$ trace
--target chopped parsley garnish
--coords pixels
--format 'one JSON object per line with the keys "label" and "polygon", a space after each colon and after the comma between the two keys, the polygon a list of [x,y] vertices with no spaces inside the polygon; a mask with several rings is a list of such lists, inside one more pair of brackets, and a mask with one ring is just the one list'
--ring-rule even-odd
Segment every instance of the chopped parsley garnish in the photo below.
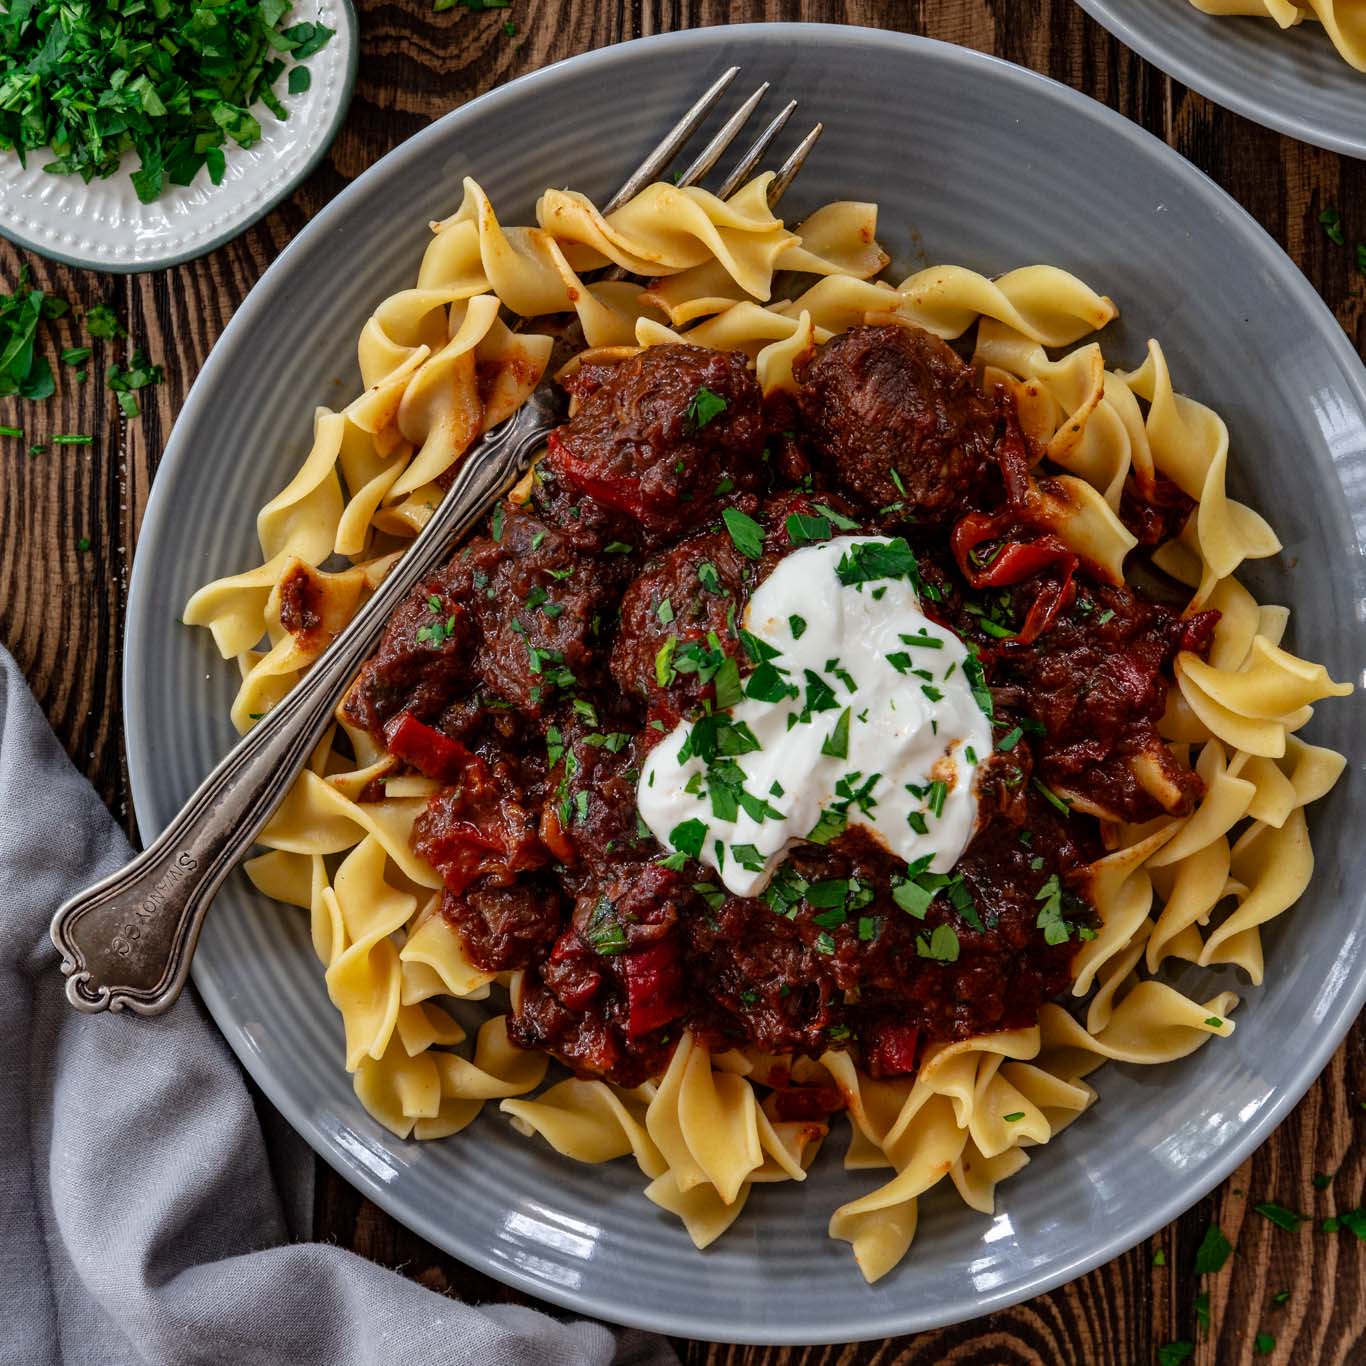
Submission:
{"label": "chopped parsley garnish", "polygon": [[1223,1268],[1233,1251],[1233,1247],[1217,1224],[1211,1223],[1207,1229],[1197,1250],[1195,1260],[1195,1270],[1198,1275],[1215,1274]]}
{"label": "chopped parsley garnish", "polygon": [[[27,266],[20,269],[14,295],[0,296],[0,397],[15,396],[32,400],[46,399],[55,392],[55,383],[48,359],[36,347],[39,324],[64,315],[71,306],[64,300],[46,295],[43,290],[30,286]],[[5,89],[3,43],[0,43],[0,99]],[[0,146],[4,146],[5,113],[0,109]],[[0,12],[0,36],[4,32],[6,17]]]}
{"label": "chopped parsley garnish", "polygon": [[685,411],[685,417],[695,430],[701,430],[728,408],[728,401],[705,386],[701,386],[690,401]]}
{"label": "chopped parsley garnish", "polygon": [[633,546],[627,543],[619,541],[612,541],[604,547],[603,554],[629,554],[633,552]]}
{"label": "chopped parsley garnish", "polygon": [[842,712],[833,730],[821,747],[821,755],[844,759],[848,758],[849,732],[851,717],[851,708],[846,707]]}
{"label": "chopped parsley garnish", "polygon": [[655,677],[657,685],[661,687],[666,687],[675,679],[676,673],[672,662],[679,644],[678,637],[670,636],[660,648],[656,654],[655,661]]}
{"label": "chopped parsley garnish", "polygon": [[745,687],[745,695],[756,700],[770,702],[777,702],[798,696],[798,689],[786,680],[781,670],[770,662],[765,661],[757,666],[746,680]]}
{"label": "chopped parsley garnish", "polygon": [[835,950],[835,942],[832,936],[825,930],[816,936],[815,945],[816,949],[823,954],[828,955],[833,954]]}
{"label": "chopped parsley garnish", "polygon": [[548,765],[552,768],[557,764],[564,753],[564,746],[562,733],[557,726],[552,725],[547,728],[546,734],[547,754]]}
{"label": "chopped parsley garnish", "polygon": [[948,924],[942,924],[934,928],[928,938],[923,934],[917,935],[915,943],[918,956],[940,962],[956,962],[959,955],[959,942],[956,932]]}
{"label": "chopped parsley garnish", "polygon": [[102,303],[89,308],[84,317],[85,329],[91,338],[103,340],[116,340],[129,335],[112,308]]}
{"label": "chopped parsley garnish", "polygon": [[1010,752],[1024,735],[1023,729],[1017,725],[998,741],[996,747],[1000,752]]}
{"label": "chopped parsley garnish", "polygon": [[752,560],[759,560],[762,555],[764,535],[762,527],[752,518],[735,508],[727,508],[723,510],[722,517],[725,527],[737,549],[743,555]]}
{"label": "chopped parsley garnish", "polygon": [[761,749],[761,745],[746,722],[735,722],[725,713],[712,713],[701,717],[694,723],[678,755],[678,763],[684,763],[695,755],[710,765],[720,756],[736,756]]}
{"label": "chopped parsley garnish", "polygon": [[826,517],[795,513],[787,517],[785,526],[789,539],[794,546],[802,547],[831,539],[833,533],[831,523]]}
{"label": "chopped parsley garnish", "polygon": [[980,709],[988,719],[992,719],[994,712],[993,699],[986,683],[983,669],[979,658],[970,649],[963,663],[964,673],[968,680],[971,692]]}
{"label": "chopped parsley garnish", "polygon": [[1162,1248],[1158,1248],[1153,1254],[1152,1261],[1152,1265],[1159,1267],[1165,1267],[1167,1263],[1166,1253]]}
{"label": "chopped parsley garnish", "polygon": [[583,936],[588,945],[600,955],[611,956],[625,951],[628,946],[624,928],[617,918],[612,904],[608,898],[602,897],[596,903],[583,931]]}
{"label": "chopped parsley garnish", "polygon": [[0,437],[6,437],[22,439],[24,434],[23,429],[10,426],[0,426]]}
{"label": "chopped parsley garnish", "polygon": [[829,521],[836,528],[842,531],[856,531],[858,527],[858,522],[838,512],[825,504],[815,503],[816,511]]}
{"label": "chopped parsley garnish", "polygon": [[1272,1303],[1277,1306],[1281,1306],[1288,1302],[1291,1296],[1291,1291],[1288,1289],[1282,1289],[1274,1294],[1271,1298]]}
{"label": "chopped parsley garnish", "polygon": [[1158,1366],[1179,1366],[1194,1354],[1194,1344],[1188,1340],[1176,1340],[1158,1347],[1157,1360]]}
{"label": "chopped parsley garnish", "polygon": [[720,708],[730,708],[741,700],[743,693],[740,682],[738,666],[734,658],[726,657],[717,669],[713,679],[716,705]]}
{"label": "chopped parsley garnish", "polygon": [[742,627],[738,632],[738,637],[748,656],[756,664],[771,660],[780,657],[782,651]]}
{"label": "chopped parsley garnish", "polygon": [[719,594],[723,591],[720,584],[718,573],[714,564],[708,561],[703,561],[698,564],[697,572],[698,578],[704,589],[714,594]]}
{"label": "chopped parsley garnish", "polygon": [[861,942],[870,942],[876,938],[878,930],[878,922],[876,917],[862,916],[858,919],[857,930],[858,937]]}
{"label": "chopped parsley garnish", "polygon": [[921,685],[921,691],[932,703],[937,702],[942,700],[944,695],[942,691],[926,682]]}
{"label": "chopped parsley garnish", "polygon": [[1345,241],[1340,212],[1337,208],[1330,206],[1318,214],[1318,221],[1323,227],[1326,235],[1330,241],[1339,246],[1345,245]]}
{"label": "chopped parsley garnish", "polygon": [[504,505],[500,502],[495,507],[491,521],[491,531],[492,539],[496,542],[501,542],[506,516]]}
{"label": "chopped parsley garnish", "polygon": [[214,185],[223,181],[227,140],[248,149],[262,137],[260,125],[250,110],[259,100],[281,121],[289,117],[274,88],[289,58],[303,62],[332,38],[334,30],[309,22],[281,27],[291,8],[289,0],[221,0],[205,5],[180,5],[158,0],[149,3],[29,0],[0,9],[0,148],[14,147],[23,165],[29,153],[50,147],[56,157],[42,165],[48,173],[80,175],[85,181],[115,174],[126,154],[135,152],[140,164],[129,178],[141,202],[156,201],[168,184],[188,185],[205,166]]}
{"label": "chopped parsley garnish", "polygon": [[1070,804],[1039,779],[1035,778],[1031,780],[1035,787],[1048,802],[1064,815],[1071,815],[1071,809]]}
{"label": "chopped parsley garnish", "polygon": [[918,560],[904,538],[898,537],[888,542],[861,542],[849,547],[836,566],[836,574],[842,584],[851,586],[883,579],[907,578],[915,586],[919,586]]}
{"label": "chopped parsley garnish", "polygon": [[847,812],[830,807],[823,810],[816,824],[806,837],[808,841],[822,845],[828,844],[847,830]]}
{"label": "chopped parsley garnish", "polygon": [[914,811],[907,814],[907,823],[917,835],[928,835],[928,825],[924,814],[919,811]]}
{"label": "chopped parsley garnish", "polygon": [[1211,1324],[1210,1298],[1208,1292],[1202,1292],[1194,1298],[1193,1306],[1199,1326],[1201,1336],[1207,1336],[1210,1330]]}
{"label": "chopped parsley garnish", "polygon": [[807,629],[807,623],[804,618],[795,614],[791,614],[788,619],[789,627],[794,640],[800,639]]}
{"label": "chopped parsley garnish", "polygon": [[656,615],[658,620],[664,625],[671,624],[674,620],[675,614],[670,599],[665,597],[656,609]]}
{"label": "chopped parsley garnish", "polygon": [[936,818],[942,818],[944,807],[948,792],[947,784],[942,780],[935,780],[930,783],[927,796],[927,804],[928,808]]}
{"label": "chopped parsley garnish", "polygon": [[435,621],[422,625],[416,630],[416,639],[418,643],[435,648],[440,647],[454,633],[456,614],[449,615],[444,621],[440,619],[440,614],[444,607],[440,599],[434,595],[427,602],[428,611],[439,618]]}
{"label": "chopped parsley garnish", "polygon": [[[143,351],[137,349],[133,356],[130,368],[124,371],[117,363],[109,365],[106,375],[106,388],[115,393],[121,410],[126,417],[134,418],[140,415],[140,406],[136,397],[136,391],[162,382],[164,378],[162,367],[151,364]],[[88,356],[90,348],[82,348]]]}
{"label": "chopped parsley garnish", "polygon": [[1002,1116],[1004,1122],[1013,1123],[1022,1120],[1025,1116],[1025,1112],[1013,1112]]}
{"label": "chopped parsley garnish", "polygon": [[1224,1021],[1219,1017],[1212,1016],[1206,1018],[1204,1022],[1207,1026],[1214,1028],[1222,1028]]}
{"label": "chopped parsley garnish", "polygon": [[707,827],[701,820],[693,818],[678,825],[670,831],[669,842],[674,848],[694,859],[699,859],[707,834]]}
{"label": "chopped parsley garnish", "polygon": [[731,845],[731,855],[740,866],[747,871],[756,872],[761,871],[765,861],[764,857],[752,843]]}
{"label": "chopped parsley garnish", "polygon": [[1261,1214],[1276,1226],[1289,1232],[1297,1232],[1305,1218],[1274,1202],[1266,1201],[1254,1206],[1255,1211]]}
{"label": "chopped parsley garnish", "polygon": [[1322,1173],[1315,1173],[1312,1179],[1312,1183],[1315,1189],[1320,1190],[1325,1190],[1331,1185],[1333,1178],[1332,1174]]}
{"label": "chopped parsley garnish", "polygon": [[701,897],[711,910],[718,910],[723,906],[726,898],[725,892],[713,883],[704,882],[692,884],[692,890]]}
{"label": "chopped parsley garnish", "polygon": [[1257,1332],[1254,1339],[1254,1352],[1259,1355],[1268,1355],[1274,1351],[1276,1344],[1276,1338],[1270,1333],[1263,1330]]}
{"label": "chopped parsley garnish", "polygon": [[1106,609],[1096,619],[1098,625],[1106,625],[1115,615],[1114,609]]}
{"label": "chopped parsley garnish", "polygon": [[1051,946],[1067,943],[1074,928],[1064,915],[1064,893],[1056,873],[1052,873],[1035,895],[1035,900],[1042,903],[1036,919],[1036,926],[1044,931],[1045,942]]}
{"label": "chopped parsley garnish", "polygon": [[806,685],[806,703],[800,718],[803,723],[810,721],[812,715],[820,712],[839,709],[833,689],[821,675],[808,668],[803,671]]}

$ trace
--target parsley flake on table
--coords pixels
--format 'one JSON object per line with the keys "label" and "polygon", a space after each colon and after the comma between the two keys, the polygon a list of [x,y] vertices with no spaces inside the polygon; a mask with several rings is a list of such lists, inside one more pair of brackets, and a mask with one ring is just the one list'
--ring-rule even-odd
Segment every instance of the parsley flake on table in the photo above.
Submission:
{"label": "parsley flake on table", "polygon": [[1197,1274],[1214,1274],[1221,1270],[1233,1252],[1233,1246],[1216,1223],[1210,1223],[1197,1250],[1195,1260],[1195,1270]]}
{"label": "parsley flake on table", "polygon": [[[284,27],[291,0],[226,0],[184,5],[164,0],[25,0],[0,10],[0,148],[14,150],[24,165],[30,153],[48,148],[55,156],[41,167],[48,173],[78,175],[85,181],[114,175],[130,153],[139,161],[129,178],[141,202],[154,202],[169,185],[189,185],[204,167],[215,185],[224,178],[228,140],[246,149],[261,139],[261,126],[251,110],[259,101],[281,121],[289,116],[273,88],[290,60],[304,62],[334,37],[334,29],[307,21]],[[290,78],[295,94],[307,87]]]}
{"label": "parsley flake on table", "polygon": [[1278,1227],[1293,1233],[1299,1229],[1303,1221],[1303,1217],[1276,1203],[1268,1201],[1260,1203],[1254,1206],[1255,1211],[1262,1215]]}

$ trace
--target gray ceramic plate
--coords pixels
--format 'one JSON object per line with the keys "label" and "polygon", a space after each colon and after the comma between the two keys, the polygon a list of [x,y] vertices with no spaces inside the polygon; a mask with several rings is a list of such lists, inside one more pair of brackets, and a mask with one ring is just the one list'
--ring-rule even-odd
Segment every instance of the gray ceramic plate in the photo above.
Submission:
{"label": "gray ceramic plate", "polygon": [[[1366,522],[1366,375],[1333,318],[1280,250],[1229,198],[1159,142],[1094,102],[1030,73],[966,50],[859,28],[772,25],[706,29],[606,48],[524,78],[452,113],[385,158],[321,213],[281,256],[231,321],[182,410],[153,487],[132,579],[124,678],[131,777],[143,833],[156,832],[233,738],[226,718],[235,680],[204,634],[177,627],[179,609],[195,585],[255,562],[254,512],[291,474],[308,445],[312,404],[335,402],[357,385],[352,345],[373,303],[413,280],[431,220],[452,211],[463,173],[478,176],[507,222],[528,214],[542,186],[567,183],[603,197],[700,88],[733,61],[826,121],[826,135],[794,193],[793,216],[831,197],[874,197],[882,203],[881,235],[901,267],[945,259],[989,272],[1040,260],[1068,267],[1120,300],[1126,313],[1108,337],[1113,357],[1136,364],[1149,333],[1163,337],[1176,375],[1229,418],[1237,453],[1235,491],[1275,516],[1287,553],[1252,577],[1265,597],[1295,605],[1293,644],[1327,661],[1336,677],[1359,675],[1366,579],[1358,544]],[[198,988],[243,1063],[286,1116],[347,1179],[421,1235],[519,1289],[594,1315],[692,1337],[774,1343],[841,1341],[911,1332],[971,1317],[1037,1294],[1113,1257],[1188,1208],[1264,1140],[1328,1060],[1366,995],[1358,768],[1312,818],[1322,863],[1309,895],[1269,933],[1269,984],[1250,993],[1235,1037],[1165,1069],[1105,1069],[1101,1103],[1004,1187],[994,1219],[971,1213],[950,1194],[927,1199],[912,1256],[875,1288],[864,1286],[846,1246],[826,1239],[828,1212],[870,1182],[841,1172],[842,1139],[830,1143],[806,1185],[761,1187],[736,1227],[706,1254],[695,1252],[679,1226],[643,1199],[634,1166],[582,1167],[512,1133],[495,1109],[459,1138],[426,1146],[396,1141],[359,1108],[340,1062],[342,1037],[300,914],[266,903],[239,875],[220,894],[193,967]],[[1323,706],[1312,736],[1345,749],[1362,728],[1366,698]]]}
{"label": "gray ceramic plate", "polygon": [[1366,159],[1366,75],[1349,66],[1338,54],[1320,25],[1306,22],[1285,33],[1270,20],[1247,17],[1214,17],[1197,10],[1186,0],[1076,0],[1100,24],[1163,71],[1204,96],[1260,124],[1308,143]]}

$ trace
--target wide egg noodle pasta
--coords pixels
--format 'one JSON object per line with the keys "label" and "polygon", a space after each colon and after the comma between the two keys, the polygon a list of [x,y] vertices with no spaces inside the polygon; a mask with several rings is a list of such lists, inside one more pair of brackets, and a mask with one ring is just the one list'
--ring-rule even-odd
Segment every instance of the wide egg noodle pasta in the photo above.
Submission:
{"label": "wide egg noodle pasta", "polygon": [[[1234,575],[1243,563],[1280,549],[1267,523],[1224,492],[1230,433],[1215,411],[1178,393],[1158,342],[1135,371],[1115,369],[1092,334],[1117,316],[1113,302],[1074,276],[1044,263],[989,277],[948,264],[887,283],[873,203],[828,203],[790,229],[770,210],[763,176],[724,201],[703,191],[655,184],[609,215],[573,191],[547,190],[532,226],[503,225],[477,182],[467,179],[457,211],[437,223],[413,285],[380,302],[358,339],[361,392],[341,410],[318,409],[305,461],[257,518],[262,564],[201,588],[184,610],[243,675],[232,718],[243,729],[279,702],[365,600],[442,496],[442,483],[482,431],[515,411],[542,378],[552,339],[509,323],[551,313],[578,318],[590,355],[607,362],[678,341],[744,353],[766,394],[793,393],[803,359],[837,333],[864,323],[899,323],[968,342],[984,390],[1010,393],[1039,459],[1031,510],[1114,583],[1123,582],[1134,539],[1117,516],[1126,487],[1171,480],[1195,509],[1152,559],[1191,593],[1189,609],[1221,612],[1208,658],[1180,655],[1160,730],[1171,763],[1191,765],[1205,789],[1192,812],[1125,828],[1096,811],[1107,851],[1087,872],[1097,921],[1073,957],[1075,1007],[1045,1004],[1036,1027],[928,1046],[915,1076],[872,1078],[854,1050],[787,1058],[732,1048],[717,1054],[684,1030],[663,1073],[635,1089],[569,1077],[538,1093],[548,1060],[511,1044],[504,1015],[492,1014],[472,1042],[441,1001],[483,1002],[503,980],[475,966],[442,906],[442,878],[410,849],[411,828],[437,786],[397,764],[341,711],[264,832],[246,873],[265,895],[308,912],[308,933],[342,1024],[342,1060],[368,1113],[400,1138],[443,1138],[468,1126],[491,1100],[514,1131],[585,1164],[633,1158],[650,1201],[677,1217],[700,1249],[731,1227],[757,1183],[802,1181],[831,1124],[783,1119],[782,1088],[835,1088],[848,1117],[847,1171],[872,1173],[872,1188],[834,1211],[829,1226],[870,1282],[890,1272],[914,1242],[922,1194],[947,1180],[971,1209],[990,1214],[998,1185],[1097,1100],[1086,1078],[1107,1059],[1159,1065],[1233,1032],[1231,991],[1197,999],[1156,978],[1168,961],[1241,967],[1256,984],[1265,972],[1262,926],[1291,908],[1313,874],[1305,807],[1330,791],[1346,760],[1297,738],[1317,703],[1351,689],[1283,647],[1287,609],[1258,603]],[[1134,774],[1157,795],[1171,779],[1158,755],[1137,755]],[[609,262],[649,277],[647,285],[584,278]],[[291,630],[290,594],[314,606],[320,625]]]}
{"label": "wide egg noodle pasta", "polygon": [[1358,71],[1366,72],[1366,11],[1357,0],[1190,0],[1197,9],[1214,16],[1245,16],[1271,19],[1283,30],[1298,25],[1307,19],[1316,21],[1323,26],[1341,57]]}

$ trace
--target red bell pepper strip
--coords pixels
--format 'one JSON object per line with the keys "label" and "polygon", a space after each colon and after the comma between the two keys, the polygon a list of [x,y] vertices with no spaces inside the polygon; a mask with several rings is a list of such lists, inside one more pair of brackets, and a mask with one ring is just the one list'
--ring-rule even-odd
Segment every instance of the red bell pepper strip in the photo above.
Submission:
{"label": "red bell pepper strip", "polygon": [[682,979],[677,943],[671,939],[661,939],[642,949],[629,952],[624,959],[628,1004],[627,1034],[635,1038],[659,1028],[677,1018],[683,1011],[681,995]]}
{"label": "red bell pepper strip", "polygon": [[865,1044],[869,1069],[875,1077],[906,1075],[915,1072],[917,1068],[918,1026],[893,1023],[884,1023],[875,1027]]}
{"label": "red bell pepper strip", "polygon": [[386,746],[390,754],[408,764],[426,776],[445,784],[456,784],[465,777],[471,766],[482,762],[463,745],[417,719],[411,712],[405,711],[390,719],[384,729]]}
{"label": "red bell pepper strip", "polygon": [[579,457],[565,445],[557,432],[552,432],[548,440],[547,461],[556,474],[604,507],[621,511],[636,519],[648,521],[649,510],[639,492],[638,479],[633,484],[630,479],[607,479],[592,463]]}

